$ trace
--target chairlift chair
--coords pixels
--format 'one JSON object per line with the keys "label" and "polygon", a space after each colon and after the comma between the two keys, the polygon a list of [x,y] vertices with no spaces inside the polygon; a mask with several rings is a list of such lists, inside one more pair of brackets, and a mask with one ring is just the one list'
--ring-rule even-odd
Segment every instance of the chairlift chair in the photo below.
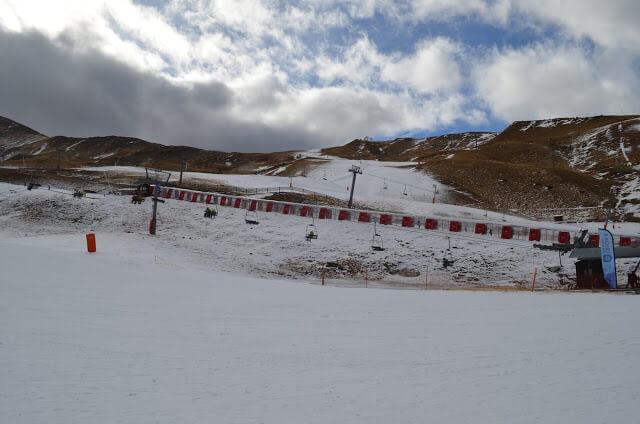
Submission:
{"label": "chairlift chair", "polygon": [[245,223],[247,224],[254,225],[258,225],[259,223],[256,211],[247,210],[245,214]]}
{"label": "chairlift chair", "polygon": [[317,228],[314,224],[310,224],[306,226],[305,237],[307,241],[311,241],[313,239],[317,239],[318,237],[318,232]]}
{"label": "chairlift chair", "polygon": [[373,251],[383,251],[385,250],[383,246],[383,241],[382,237],[378,234],[374,233],[371,244],[371,247]]}

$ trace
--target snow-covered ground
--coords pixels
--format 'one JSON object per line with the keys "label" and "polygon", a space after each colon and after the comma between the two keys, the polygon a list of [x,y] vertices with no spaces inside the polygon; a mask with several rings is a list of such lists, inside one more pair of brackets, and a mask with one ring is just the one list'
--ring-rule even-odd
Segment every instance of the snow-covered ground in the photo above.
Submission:
{"label": "snow-covered ground", "polygon": [[640,353],[637,297],[604,294],[524,293],[355,289],[249,278],[183,263],[165,246],[142,236],[98,234],[98,253],[85,253],[83,233],[16,238],[0,235],[0,409],[3,423],[70,423],[77,422],[142,423],[210,422],[223,423],[387,423],[391,422],[490,423],[634,423],[640,411],[640,370],[635,364]]}
{"label": "snow-covered ground", "polygon": [[[45,237],[63,234],[73,237],[89,232],[116,239],[122,246],[143,240],[158,261],[187,267],[194,266],[210,271],[223,271],[264,278],[290,278],[318,282],[323,263],[339,263],[340,267],[330,269],[326,276],[340,285],[363,285],[368,270],[370,285],[390,287],[420,287],[425,284],[426,267],[430,286],[446,288],[475,285],[530,287],[535,268],[537,271],[537,287],[557,287],[568,280],[561,278],[556,268],[562,264],[569,277],[575,274],[574,260],[550,251],[535,250],[528,241],[504,240],[464,233],[453,233],[391,226],[377,226],[376,231],[381,235],[386,251],[372,252],[373,225],[347,221],[320,220],[274,213],[258,213],[259,225],[246,225],[244,210],[218,206],[219,216],[213,220],[203,217],[204,204],[169,199],[159,207],[157,237],[151,238],[147,233],[152,206],[150,200],[141,205],[132,205],[128,196],[102,196],[91,194],[92,198],[75,199],[70,192],[39,189],[28,191],[26,187],[0,183],[0,237]],[[625,282],[626,271],[633,261],[628,259],[617,261],[621,282]],[[305,233],[313,222],[319,238],[310,242],[305,240]],[[455,260],[453,267],[442,268],[443,257]]]}

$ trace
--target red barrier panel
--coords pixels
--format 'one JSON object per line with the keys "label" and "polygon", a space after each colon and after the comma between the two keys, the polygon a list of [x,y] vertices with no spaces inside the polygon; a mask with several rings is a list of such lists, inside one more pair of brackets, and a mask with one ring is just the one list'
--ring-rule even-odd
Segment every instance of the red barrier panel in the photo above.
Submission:
{"label": "red barrier panel", "polygon": [[341,220],[349,220],[350,218],[350,212],[346,210],[340,210],[339,213],[338,219]]}
{"label": "red barrier panel", "polygon": [[538,229],[531,228],[529,231],[529,241],[540,241],[541,237],[541,231],[542,230]]}
{"label": "red barrier panel", "polygon": [[210,194],[206,196],[206,200],[204,201],[208,204],[211,203],[211,202],[213,195]]}
{"label": "red barrier panel", "polygon": [[501,238],[504,239],[511,239],[513,236],[513,227],[509,226],[503,226],[502,229],[501,234]]}
{"label": "red barrier panel", "polygon": [[414,219],[413,217],[405,216],[402,220],[402,226],[405,227],[413,227],[414,225]]}
{"label": "red barrier panel", "polygon": [[380,215],[380,224],[385,225],[390,225],[392,222],[391,216],[387,214],[384,214]]}
{"label": "red barrier panel", "polygon": [[255,211],[257,206],[257,200],[252,200],[250,204],[249,210],[251,211]]}
{"label": "red barrier panel", "polygon": [[198,198],[198,193],[193,193],[192,196],[191,202],[197,202]]}
{"label": "red barrier panel", "polygon": [[274,205],[272,202],[268,202],[270,203],[267,203],[266,210],[264,211],[268,212],[272,212],[273,208],[273,204]]}
{"label": "red barrier panel", "polygon": [[290,210],[290,206],[289,204],[285,204],[283,207],[282,214],[289,214]]}
{"label": "red barrier panel", "polygon": [[173,189],[169,188],[167,191],[166,195],[164,197],[168,199],[171,198],[172,192],[173,194]]}
{"label": "red barrier panel", "polygon": [[227,198],[223,196],[222,198],[221,196],[220,202],[220,206],[225,206],[227,202]]}
{"label": "red barrier panel", "polygon": [[588,243],[590,246],[597,247],[599,246],[599,235],[597,234],[591,234],[590,236],[589,234],[589,239]]}
{"label": "red barrier panel", "polygon": [[321,208],[319,212],[319,214],[318,218],[321,219],[331,219],[331,210],[326,208]]}
{"label": "red barrier panel", "polygon": [[562,231],[558,233],[558,243],[564,244],[568,244],[570,241],[570,233],[565,231]]}
{"label": "red barrier panel", "polygon": [[461,223],[456,221],[451,221],[450,224],[449,231],[454,232],[460,232],[461,230]]}
{"label": "red barrier panel", "polygon": [[487,230],[487,225],[482,223],[477,223],[475,226],[475,234],[486,234]]}
{"label": "red barrier panel", "polygon": [[180,191],[179,194],[178,200],[184,200],[184,199],[186,192],[184,191]]}
{"label": "red barrier panel", "polygon": [[238,198],[236,200],[235,198],[234,208],[240,208],[242,199]]}
{"label": "red barrier panel", "polygon": [[619,244],[619,246],[631,246],[631,238],[629,237],[620,237]]}
{"label": "red barrier panel", "polygon": [[437,228],[437,221],[434,219],[426,219],[425,224],[425,229],[428,229],[433,230]]}
{"label": "red barrier panel", "polygon": [[152,196],[155,188],[155,186],[151,185],[147,185],[147,196]]}
{"label": "red barrier panel", "polygon": [[303,206],[300,211],[300,216],[302,217],[306,217],[310,212],[310,207],[306,206]]}
{"label": "red barrier panel", "polygon": [[358,219],[358,222],[370,222],[370,217],[369,213],[364,212],[360,212]]}

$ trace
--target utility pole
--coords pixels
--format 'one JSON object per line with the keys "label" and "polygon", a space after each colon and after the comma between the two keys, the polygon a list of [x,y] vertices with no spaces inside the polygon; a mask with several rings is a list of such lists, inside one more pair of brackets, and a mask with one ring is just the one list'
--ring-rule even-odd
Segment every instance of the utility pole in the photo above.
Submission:
{"label": "utility pole", "polygon": [[183,172],[185,163],[185,158],[186,157],[182,156],[180,158],[181,163],[180,168],[180,173],[179,182],[178,186],[181,187],[182,185]]}
{"label": "utility pole", "polygon": [[348,208],[351,208],[352,206],[353,197],[355,188],[356,175],[358,174],[362,174],[362,172],[359,166],[352,165],[351,169],[348,170],[348,172],[352,172],[353,174],[352,183],[350,193],[350,197],[348,205]]}
{"label": "utility pole", "polygon": [[61,158],[62,153],[66,150],[66,148],[61,146],[55,148],[58,154],[57,159],[57,170],[60,170]]}

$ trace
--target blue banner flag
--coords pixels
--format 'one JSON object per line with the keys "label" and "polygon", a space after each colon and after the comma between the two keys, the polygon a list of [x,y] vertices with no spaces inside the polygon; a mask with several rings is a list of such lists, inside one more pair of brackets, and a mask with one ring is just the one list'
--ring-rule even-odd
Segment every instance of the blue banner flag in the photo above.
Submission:
{"label": "blue banner flag", "polygon": [[609,286],[617,290],[617,279],[615,263],[615,256],[613,238],[612,234],[607,230],[599,229],[599,236],[601,255],[602,267],[605,279]]}

